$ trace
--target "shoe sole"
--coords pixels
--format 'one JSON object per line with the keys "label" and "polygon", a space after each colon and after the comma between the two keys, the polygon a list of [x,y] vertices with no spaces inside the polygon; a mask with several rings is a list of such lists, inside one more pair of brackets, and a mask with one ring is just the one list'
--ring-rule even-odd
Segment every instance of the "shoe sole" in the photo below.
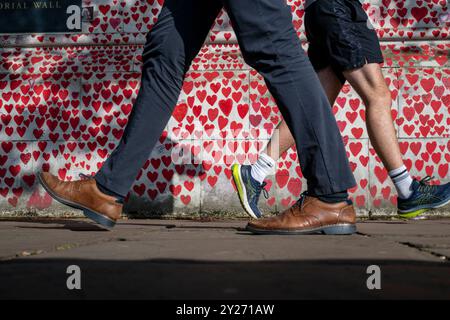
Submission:
{"label": "shoe sole", "polygon": [[52,191],[42,179],[40,174],[38,175],[38,179],[40,183],[43,187],[54,199],[63,204],[76,209],[82,210],[84,215],[88,218],[108,229],[115,227],[116,222],[103,215],[81,205],[62,198]]}
{"label": "shoe sole", "polygon": [[280,229],[276,230],[272,230],[260,229],[249,226],[248,225],[246,229],[251,232],[255,234],[268,235],[303,235],[314,234],[337,235],[350,235],[356,233],[357,231],[356,225],[352,224],[338,224],[336,225],[332,225],[311,229],[304,229],[282,230]]}
{"label": "shoe sole", "polygon": [[425,205],[411,211],[406,210],[404,211],[398,210],[398,215],[402,218],[410,219],[419,217],[419,216],[428,211],[432,209],[435,209],[443,207],[450,203],[450,199],[447,199],[442,202],[437,204],[433,206],[427,207]]}
{"label": "shoe sole", "polygon": [[254,213],[249,204],[247,198],[247,194],[246,189],[243,183],[242,184],[241,169],[240,171],[241,166],[239,164],[236,164],[232,165],[232,174],[234,182],[236,186],[239,199],[242,206],[248,215],[255,219],[259,219],[259,217]]}

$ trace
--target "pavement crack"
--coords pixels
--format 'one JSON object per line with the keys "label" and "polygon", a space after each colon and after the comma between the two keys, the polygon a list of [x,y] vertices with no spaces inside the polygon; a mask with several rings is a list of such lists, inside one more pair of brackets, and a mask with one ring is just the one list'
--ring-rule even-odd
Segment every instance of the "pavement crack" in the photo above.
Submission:
{"label": "pavement crack", "polygon": [[371,235],[367,234],[357,231],[356,234],[357,235],[365,237],[371,237]]}
{"label": "pavement crack", "polygon": [[450,262],[450,257],[446,256],[432,250],[433,248],[429,246],[425,246],[417,244],[410,242],[396,242],[398,243],[405,246],[412,248],[424,253],[430,254],[438,258],[443,261],[448,262]]}
{"label": "pavement crack", "polygon": [[[450,262],[450,257],[441,254],[432,250],[432,249],[437,247],[426,246],[417,244],[411,242],[397,241],[388,236],[384,235],[380,236],[375,236],[358,231],[356,234],[361,236],[373,238],[374,237],[379,237],[391,240],[395,243],[414,249],[422,253],[429,254],[437,258],[441,261]],[[439,236],[435,237],[439,239]]]}

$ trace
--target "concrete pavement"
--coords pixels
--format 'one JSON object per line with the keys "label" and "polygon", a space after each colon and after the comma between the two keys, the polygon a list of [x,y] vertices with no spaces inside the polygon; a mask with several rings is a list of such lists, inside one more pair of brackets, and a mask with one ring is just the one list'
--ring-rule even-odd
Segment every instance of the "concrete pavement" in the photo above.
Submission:
{"label": "concrete pavement", "polygon": [[[0,298],[29,298],[96,299],[100,298],[145,299],[311,299],[322,298],[407,299],[450,298],[450,219],[418,221],[367,221],[358,223],[358,234],[350,236],[255,236],[244,231],[246,221],[238,221],[124,220],[112,231],[106,231],[84,219],[24,219],[14,220],[0,220]],[[67,290],[67,267],[71,265],[78,265],[81,271],[81,290]],[[367,268],[371,265],[379,265],[381,272],[381,290],[367,289]]]}

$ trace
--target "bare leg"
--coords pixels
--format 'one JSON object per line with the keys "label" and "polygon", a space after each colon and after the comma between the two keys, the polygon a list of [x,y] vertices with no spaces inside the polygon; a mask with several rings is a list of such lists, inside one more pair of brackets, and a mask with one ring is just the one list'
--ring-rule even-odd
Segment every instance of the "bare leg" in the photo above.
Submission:
{"label": "bare leg", "polygon": [[[276,131],[274,135],[268,144],[263,152],[268,154],[272,159],[276,161],[280,156],[294,145],[296,144],[285,121],[282,121],[278,126]],[[331,105],[333,105],[342,88],[342,84],[341,83],[334,72],[330,67],[326,68],[318,72],[318,76],[327,96],[328,99]]]}
{"label": "bare leg", "polygon": [[[360,96],[366,107],[366,123],[370,140],[375,150],[388,171],[401,167],[403,163],[391,114],[391,95],[378,64],[367,64],[361,68],[344,72],[345,77]],[[277,155],[277,149],[271,140],[267,146],[266,153],[275,160],[286,151],[295,143],[285,122],[284,121],[278,125],[279,133],[279,150]],[[339,93],[342,87],[338,79],[330,67],[318,72],[319,78],[323,87],[331,104],[333,104]]]}
{"label": "bare leg", "polygon": [[389,171],[396,169],[402,166],[403,162],[391,114],[391,94],[386,83],[379,64],[371,63],[373,64],[367,64],[361,68],[344,72],[345,77],[356,91],[362,99],[366,107],[366,123],[370,140],[375,150],[382,161],[386,169]]}

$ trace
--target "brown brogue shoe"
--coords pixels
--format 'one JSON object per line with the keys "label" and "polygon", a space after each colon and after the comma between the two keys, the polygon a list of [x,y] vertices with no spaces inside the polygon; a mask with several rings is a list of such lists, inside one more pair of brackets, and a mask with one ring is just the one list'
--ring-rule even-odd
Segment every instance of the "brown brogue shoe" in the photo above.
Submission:
{"label": "brown brogue shoe", "polygon": [[295,205],[274,217],[266,218],[249,222],[246,229],[257,234],[308,234],[321,233],[331,235],[352,234],[356,232],[356,227],[355,223],[356,217],[355,211],[351,202],[327,203],[322,201],[317,198],[304,195]]}
{"label": "brown brogue shoe", "polygon": [[71,181],[62,181],[55,176],[47,172],[43,172],[38,175],[40,182],[44,188],[53,198],[62,203],[71,207],[82,210],[85,216],[107,228],[111,228],[115,226],[116,222],[121,216],[123,204],[117,202],[116,198],[103,193],[98,188],[95,179],[90,177],[83,180]]}

